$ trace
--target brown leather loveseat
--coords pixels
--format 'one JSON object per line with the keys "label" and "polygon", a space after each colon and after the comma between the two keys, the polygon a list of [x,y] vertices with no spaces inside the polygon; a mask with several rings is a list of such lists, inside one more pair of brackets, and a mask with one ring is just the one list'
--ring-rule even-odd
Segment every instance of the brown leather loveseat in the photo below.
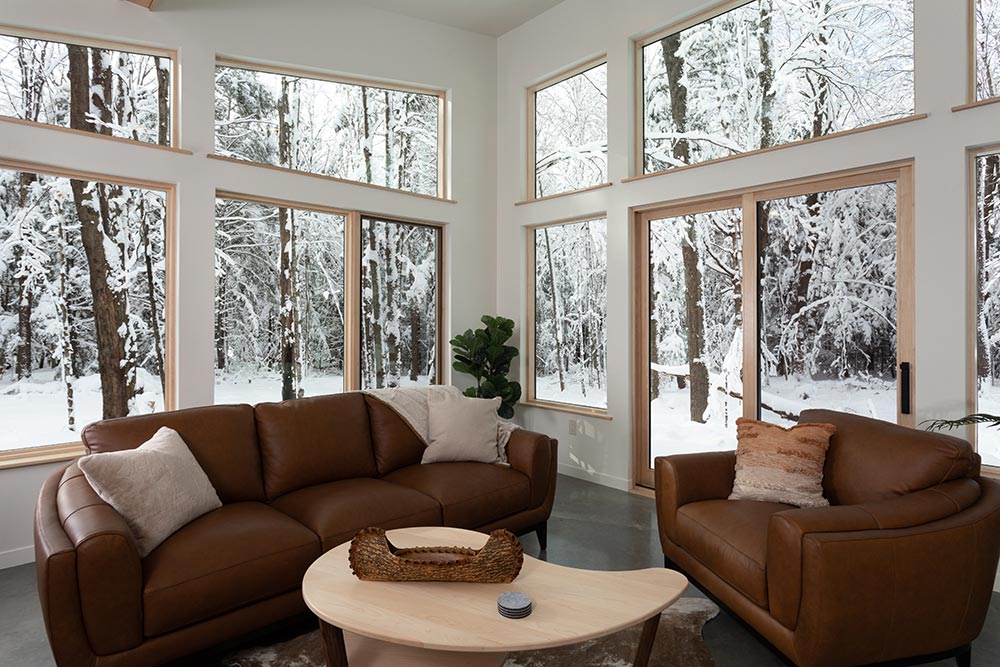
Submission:
{"label": "brown leather loveseat", "polygon": [[44,484],[36,512],[35,544],[39,594],[52,651],[59,667],[151,667],[186,656],[306,611],[299,586],[307,567],[322,554],[368,526],[395,527],[441,525],[487,531],[501,527],[520,534],[536,529],[543,547],[556,484],[556,441],[537,433],[515,430],[507,447],[511,467],[478,463],[420,464],[424,444],[392,409],[371,396],[355,393],[264,404],[215,406],[99,422],[84,429],[83,440],[89,452],[104,452],[137,447],[164,425],[175,429],[184,438],[216,489],[224,505],[185,526],[141,560],[134,539],[121,516],[99,498],[74,463]]}
{"label": "brown leather loveseat", "polygon": [[800,667],[847,667],[950,652],[963,664],[969,665],[969,643],[979,635],[987,613],[1000,554],[1000,483],[980,477],[980,460],[966,441],[941,434],[918,431],[871,419],[829,411],[811,410],[800,415],[803,423],[831,423],[837,426],[825,463],[823,488],[831,507],[800,509],[776,503],[728,500],[735,479],[735,451],[656,458],[656,492],[660,537],[666,559],[673,562]]}

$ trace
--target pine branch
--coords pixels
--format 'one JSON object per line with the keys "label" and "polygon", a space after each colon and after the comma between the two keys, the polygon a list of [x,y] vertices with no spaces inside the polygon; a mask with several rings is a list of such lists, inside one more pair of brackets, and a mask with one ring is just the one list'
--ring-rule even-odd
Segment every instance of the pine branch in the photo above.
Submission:
{"label": "pine branch", "polygon": [[944,419],[927,420],[920,423],[927,431],[950,430],[975,424],[986,424],[990,427],[1000,427],[1000,416],[993,415],[982,413],[976,413],[957,419],[950,420]]}

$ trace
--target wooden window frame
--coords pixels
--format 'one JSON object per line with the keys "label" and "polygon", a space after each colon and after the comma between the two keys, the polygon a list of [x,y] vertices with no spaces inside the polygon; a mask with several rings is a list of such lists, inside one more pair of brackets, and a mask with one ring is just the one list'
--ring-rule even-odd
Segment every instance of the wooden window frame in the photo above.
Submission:
{"label": "wooden window frame", "polygon": [[561,71],[527,88],[526,93],[526,199],[515,203],[515,206],[562,197],[612,186],[609,174],[607,182],[542,197],[537,197],[536,153],[537,107],[536,96],[539,92],[609,62],[606,53],[577,65]]}
{"label": "wooden window frame", "polygon": [[[177,352],[176,319],[177,311],[177,212],[176,185],[172,184],[71,169],[36,163],[0,158],[0,169],[115,185],[163,192],[165,205],[164,233],[165,290],[164,309],[164,384],[166,389],[164,395],[164,411],[176,410],[177,406],[176,360]],[[0,451],[0,469],[73,460],[87,453],[82,442],[58,443],[33,447]]]}
{"label": "wooden window frame", "polygon": [[[978,254],[976,229],[978,225],[977,161],[982,156],[1000,153],[1000,144],[967,150],[967,171],[969,180],[968,211],[969,238],[968,247],[968,286],[967,319],[966,323],[968,351],[967,382],[967,414],[978,413],[978,373],[977,366],[978,296],[979,288],[977,272]],[[978,428],[974,424],[966,427],[966,438],[978,453]],[[982,465],[983,475],[1000,479],[1000,466]]]}
{"label": "wooden window frame", "polygon": [[435,340],[437,359],[434,384],[443,384],[446,376],[441,361],[446,358],[445,343],[445,259],[446,225],[442,223],[353,209],[332,207],[291,200],[217,189],[215,194],[216,200],[222,199],[343,216],[345,220],[344,245],[344,322],[343,393],[363,390],[361,383],[362,319],[362,257],[363,253],[362,220],[366,218],[388,223],[412,225],[431,228],[436,231],[436,250],[437,254],[435,296],[437,322]]}
{"label": "wooden window frame", "polygon": [[952,108],[952,112],[956,112],[1000,103],[1000,96],[982,99],[978,99],[978,88],[977,81],[978,77],[977,46],[976,36],[977,34],[976,11],[978,0],[967,0],[968,12],[968,28],[967,32],[968,48],[967,98],[965,103]]}
{"label": "wooden window frame", "polygon": [[536,337],[536,274],[535,235],[539,230],[603,219],[607,222],[607,212],[603,211],[588,215],[574,217],[526,227],[526,295],[527,295],[525,320],[525,398],[519,402],[524,406],[551,410],[607,420],[612,420],[609,409],[537,398],[535,361]]}
{"label": "wooden window frame", "polygon": [[916,112],[916,94],[913,100],[914,112],[907,116],[861,127],[838,131],[820,136],[780,144],[668,169],[648,173],[644,171],[645,159],[645,117],[644,96],[645,90],[644,67],[644,50],[646,46],[661,39],[715,18],[756,0],[724,0],[702,11],[670,24],[666,27],[649,33],[633,40],[634,95],[633,102],[634,107],[633,158],[631,162],[632,174],[620,182],[625,183],[652,178],[666,174],[739,159],[780,150],[926,119],[929,114]]}
{"label": "wooden window frame", "polygon": [[122,51],[141,55],[168,58],[171,63],[170,116],[170,144],[163,145],[121,137],[101,134],[53,124],[33,121],[0,114],[0,122],[47,129],[65,133],[111,141],[187,155],[193,155],[192,151],[181,148],[180,91],[180,66],[178,50],[151,46],[125,41],[97,39],[67,33],[30,29],[0,23],[0,35],[4,36],[36,40],[100,49]]}
{"label": "wooden window frame", "polygon": [[213,150],[206,157],[291,173],[316,177],[336,182],[370,188],[449,203],[457,203],[450,198],[449,169],[448,113],[447,94],[446,90],[337,74],[303,67],[292,67],[239,58],[217,55],[214,67],[225,67],[284,76],[290,76],[355,86],[364,86],[399,92],[403,92],[434,96],[438,99],[437,110],[437,195],[420,193],[302,170],[218,155]]}
{"label": "wooden window frame", "polygon": [[[914,239],[914,160],[902,161],[772,183],[710,195],[632,208],[631,213],[632,371],[632,433],[633,451],[632,482],[634,486],[652,488],[655,482],[652,469],[647,466],[650,454],[649,359],[649,221],[732,208],[741,209],[743,238],[742,276],[756,276],[758,272],[757,205],[762,201],[895,182],[897,203],[896,220],[897,276],[913,276],[915,268]],[[757,280],[743,279],[743,378],[743,416],[757,419],[759,403],[759,332]],[[915,361],[915,293],[913,280],[897,279],[897,362],[908,361],[913,365]],[[897,377],[897,423],[913,427],[916,423],[915,414],[903,415],[901,409],[902,396]],[[912,384],[910,398],[913,405],[916,394],[916,385]]]}

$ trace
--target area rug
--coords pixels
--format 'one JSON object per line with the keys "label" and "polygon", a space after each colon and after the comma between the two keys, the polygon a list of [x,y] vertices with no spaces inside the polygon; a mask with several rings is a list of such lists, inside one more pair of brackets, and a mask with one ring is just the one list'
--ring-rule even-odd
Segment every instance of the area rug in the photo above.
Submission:
{"label": "area rug", "polygon": [[[700,598],[683,598],[663,612],[650,662],[650,667],[714,667],[715,663],[702,638],[703,625],[719,613],[718,607],[709,600]],[[610,636],[563,648],[511,654],[503,667],[630,667],[640,636],[641,626],[636,626]],[[222,663],[228,667],[326,667],[319,632],[314,631],[280,644],[247,650],[228,656]]]}

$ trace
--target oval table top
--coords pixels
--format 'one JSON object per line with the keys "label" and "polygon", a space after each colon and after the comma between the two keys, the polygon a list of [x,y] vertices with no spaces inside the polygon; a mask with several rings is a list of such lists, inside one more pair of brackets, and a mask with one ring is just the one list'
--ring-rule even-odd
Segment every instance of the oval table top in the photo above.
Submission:
{"label": "oval table top", "polygon": [[[331,625],[370,638],[413,647],[448,651],[481,652],[523,651],[563,646],[605,636],[649,619],[671,605],[684,593],[688,584],[686,577],[676,571],[660,568],[614,572],[584,570],[561,566],[526,556],[519,577],[510,584],[491,584],[436,582],[366,582],[355,578],[348,563],[349,542],[327,552],[308,569],[303,582],[305,604],[321,619]],[[389,539],[396,547],[441,546],[483,547],[488,535],[454,528],[428,527],[388,530]],[[533,612],[526,619],[510,620],[498,615],[497,596],[506,591],[524,592],[533,599]]]}

